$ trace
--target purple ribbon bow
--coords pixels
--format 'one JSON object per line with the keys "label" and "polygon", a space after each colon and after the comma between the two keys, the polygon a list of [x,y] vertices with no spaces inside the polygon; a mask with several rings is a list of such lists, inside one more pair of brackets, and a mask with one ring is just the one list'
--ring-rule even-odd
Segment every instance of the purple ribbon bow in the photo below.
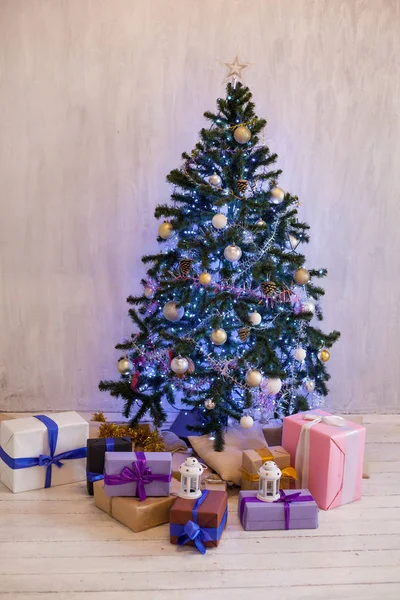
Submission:
{"label": "purple ribbon bow", "polygon": [[119,485],[131,482],[136,482],[136,495],[140,501],[145,500],[147,496],[144,486],[154,481],[171,482],[171,474],[153,474],[151,468],[146,465],[146,458],[144,452],[135,452],[137,461],[132,463],[132,469],[128,467],[124,467],[119,475],[110,475],[104,474],[104,483],[107,485]]}
{"label": "purple ribbon bow", "polygon": [[[293,503],[314,501],[313,497],[310,495],[301,495],[301,491],[288,494],[284,490],[280,490],[280,498],[273,503],[284,503],[284,508],[285,528],[287,531],[290,527],[290,504]],[[250,497],[242,497],[241,500],[239,513],[240,515],[240,519],[242,522],[245,506],[248,503],[263,503],[255,495]]]}

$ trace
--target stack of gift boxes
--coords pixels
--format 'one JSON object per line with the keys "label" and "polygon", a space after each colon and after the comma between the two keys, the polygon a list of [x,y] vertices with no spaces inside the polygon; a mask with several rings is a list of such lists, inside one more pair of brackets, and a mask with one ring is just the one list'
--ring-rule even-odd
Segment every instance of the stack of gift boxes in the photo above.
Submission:
{"label": "stack of gift boxes", "polygon": [[[0,479],[13,493],[86,480],[88,495],[94,495],[95,506],[136,532],[170,522],[170,543],[195,546],[202,554],[209,547],[218,545],[227,521],[227,494],[221,481],[211,475],[205,491],[201,489],[205,466],[191,455],[179,467],[179,492],[171,493],[172,469],[172,453],[133,451],[131,438],[88,438],[88,423],[74,412],[2,421],[0,428]],[[318,527],[318,507],[325,510],[359,499],[361,495],[365,433],[364,427],[320,410],[288,416],[283,421],[282,440],[274,427],[275,441],[283,443],[260,449],[244,450],[242,454],[241,481],[238,503],[238,515],[244,530],[306,529]]]}

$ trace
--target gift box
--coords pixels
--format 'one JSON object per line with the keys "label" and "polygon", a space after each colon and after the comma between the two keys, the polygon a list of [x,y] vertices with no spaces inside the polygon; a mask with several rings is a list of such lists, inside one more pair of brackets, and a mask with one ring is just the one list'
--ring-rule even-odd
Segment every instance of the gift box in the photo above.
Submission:
{"label": "gift box", "polygon": [[282,426],[283,424],[282,419],[272,419],[267,423],[262,425],[262,431],[266,441],[269,446],[282,446]]}
{"label": "gift box", "polygon": [[0,479],[13,492],[19,492],[46,487],[61,485],[84,480],[86,476],[86,444],[88,433],[88,424],[77,412],[66,412],[50,415],[40,415],[18,419],[3,421],[0,425]]}
{"label": "gift box", "polygon": [[130,438],[126,437],[124,438],[95,438],[87,440],[87,472],[86,476],[87,482],[87,490],[89,495],[93,495],[93,482],[104,479],[104,468],[105,452],[132,452],[132,442]]}
{"label": "gift box", "polygon": [[272,502],[265,502],[258,499],[256,491],[243,491],[239,492],[238,512],[240,520],[244,529],[248,531],[271,530],[306,529],[314,529],[318,527],[318,507],[308,489],[293,491],[288,491],[280,490],[280,496],[279,500]]}
{"label": "gift box", "polygon": [[137,496],[141,502],[147,497],[170,496],[171,469],[171,454],[166,452],[105,452],[104,480],[104,487],[106,495],[111,496]]}
{"label": "gift box", "polygon": [[281,446],[276,446],[266,449],[264,448],[256,450],[247,450],[243,451],[242,458],[241,490],[258,490],[259,482],[258,470],[265,462],[270,460],[275,462],[282,472],[282,477],[280,481],[280,489],[289,489],[294,483],[296,478],[296,474],[294,469],[290,467],[290,454]]}
{"label": "gift box", "polygon": [[206,547],[218,546],[219,541],[226,524],[227,518],[227,493],[222,491],[212,491],[204,490],[199,498],[195,500],[182,498],[178,497],[171,509],[170,516],[170,540],[172,544],[195,546],[203,555],[206,551]]}
{"label": "gift box", "polygon": [[170,496],[154,498],[148,498],[141,502],[138,499],[130,497],[115,497],[107,496],[104,489],[104,482],[99,480],[93,483],[94,491],[94,501],[96,506],[133,531],[138,532],[169,522],[170,514],[170,510],[176,498],[175,496]]}
{"label": "gift box", "polygon": [[283,443],[291,457],[291,464],[295,466],[298,477],[298,486],[309,489],[319,507],[326,510],[360,499],[361,494],[365,438],[365,428],[340,417],[331,415],[323,410],[314,410],[285,417],[283,427]]}
{"label": "gift box", "polygon": [[227,488],[227,483],[223,480],[216,474],[208,474],[201,480],[202,486],[205,489],[211,491],[221,491],[226,492]]}

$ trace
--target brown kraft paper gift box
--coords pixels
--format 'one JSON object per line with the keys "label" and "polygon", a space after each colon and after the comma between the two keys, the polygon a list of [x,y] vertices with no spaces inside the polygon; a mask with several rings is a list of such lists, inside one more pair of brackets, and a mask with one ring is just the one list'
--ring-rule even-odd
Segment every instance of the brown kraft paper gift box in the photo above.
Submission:
{"label": "brown kraft paper gift box", "polygon": [[[290,456],[282,446],[276,446],[274,447],[269,447],[267,450],[263,448],[259,450],[249,450],[243,451],[242,460],[242,467],[241,490],[258,490],[259,486],[257,471],[267,460],[273,460],[278,466],[282,470],[290,466]],[[280,482],[280,489],[289,489],[291,486],[292,478],[283,476]]]}
{"label": "brown kraft paper gift box", "polygon": [[[202,528],[212,528],[216,529],[221,523],[227,508],[227,493],[222,491],[209,491],[207,497],[200,506],[198,512],[198,525]],[[184,526],[189,520],[193,520],[192,510],[195,504],[196,500],[182,498],[178,497],[175,502],[170,512],[170,523]],[[207,547],[216,547],[219,543],[219,539],[215,541],[208,541],[203,544]],[[178,537],[170,535],[170,540],[172,544],[177,544]],[[187,545],[194,546],[194,542],[190,541]]]}
{"label": "brown kraft paper gift box", "polygon": [[168,523],[170,519],[170,510],[176,498],[175,496],[148,498],[141,502],[138,499],[130,497],[109,497],[104,493],[104,481],[98,481],[94,483],[94,500],[96,506],[124,525],[135,532],[139,532],[163,524]]}

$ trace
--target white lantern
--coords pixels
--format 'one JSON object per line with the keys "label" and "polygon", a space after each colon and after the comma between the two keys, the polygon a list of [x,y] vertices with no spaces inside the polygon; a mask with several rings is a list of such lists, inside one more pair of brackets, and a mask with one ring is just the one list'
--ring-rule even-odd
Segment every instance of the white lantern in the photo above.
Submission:
{"label": "white lantern", "polygon": [[272,461],[268,461],[263,464],[258,471],[259,479],[259,492],[257,496],[258,499],[264,502],[274,502],[280,498],[279,486],[282,473],[276,463]]}
{"label": "white lantern", "polygon": [[179,497],[189,499],[196,499],[200,497],[202,493],[201,491],[200,478],[206,467],[200,463],[196,458],[189,457],[180,465],[179,470],[181,477],[181,488],[178,494]]}

